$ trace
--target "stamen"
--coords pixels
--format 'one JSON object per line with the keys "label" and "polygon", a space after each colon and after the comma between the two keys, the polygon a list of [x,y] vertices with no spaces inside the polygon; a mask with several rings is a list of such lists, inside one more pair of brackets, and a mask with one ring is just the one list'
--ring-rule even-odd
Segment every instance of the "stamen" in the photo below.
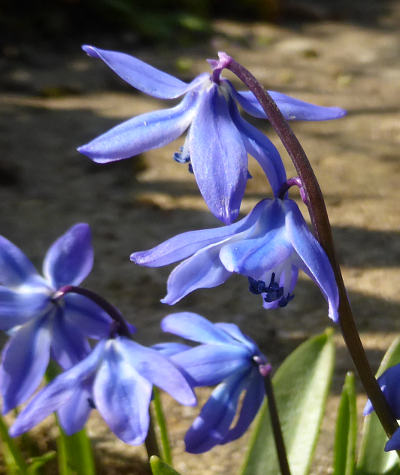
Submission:
{"label": "stamen", "polygon": [[266,294],[264,298],[264,301],[268,303],[274,302],[276,300],[281,299],[284,290],[282,286],[281,288],[277,282],[275,282],[275,273],[272,273],[270,283],[268,287],[266,287],[265,292]]}
{"label": "stamen", "polygon": [[265,282],[261,280],[257,280],[250,277],[248,277],[249,285],[249,291],[252,293],[257,295],[265,292],[266,291]]}
{"label": "stamen", "polygon": [[179,152],[175,152],[173,156],[174,160],[179,163],[188,163],[190,160],[190,156],[184,148],[185,147],[180,147],[179,150]]}
{"label": "stamen", "polygon": [[92,398],[87,398],[87,401],[89,405],[92,409],[96,409],[96,406]]}
{"label": "stamen", "polygon": [[294,298],[294,294],[290,295],[290,293],[288,293],[286,297],[284,295],[279,301],[279,305],[280,307],[284,307]]}

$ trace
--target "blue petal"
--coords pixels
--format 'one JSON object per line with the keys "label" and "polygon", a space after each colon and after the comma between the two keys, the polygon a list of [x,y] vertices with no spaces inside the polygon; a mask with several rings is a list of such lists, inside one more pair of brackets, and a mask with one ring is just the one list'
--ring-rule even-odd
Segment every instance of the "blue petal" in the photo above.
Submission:
{"label": "blue petal", "polygon": [[194,290],[201,288],[211,288],[219,285],[225,282],[231,275],[222,265],[219,258],[219,253],[220,245],[216,244],[207,247],[201,250],[191,257],[185,260],[172,271],[167,282],[167,295],[160,302],[172,305]]}
{"label": "blue petal", "polygon": [[250,227],[257,221],[265,206],[265,202],[262,201],[245,217],[237,222],[227,226],[202,230],[186,232],[173,237],[150,250],[133,253],[130,258],[135,263],[141,265],[145,265],[149,267],[157,267],[165,265],[184,259],[205,247],[225,239],[233,234],[242,232]]}
{"label": "blue petal", "polygon": [[79,152],[84,154],[97,163],[106,163],[131,157],[152,149],[163,146],[171,142],[180,136],[187,129],[191,122],[196,109],[196,101],[198,98],[198,94],[192,92],[187,94],[181,102],[176,107],[151,112],[137,116],[122,123],[96,138],[87,144],[78,148]]}
{"label": "blue petal", "polygon": [[[275,91],[268,91],[268,92],[277,105],[286,120],[301,120],[316,121],[336,119],[344,116],[346,111],[337,107],[327,107],[311,104]],[[238,92],[233,90],[233,86],[231,86],[232,94],[246,112],[255,117],[260,118],[266,118],[265,112],[251,91]]]}
{"label": "blue petal", "polygon": [[182,344],[183,343],[170,342],[166,342],[164,343],[160,343],[153,345],[151,347],[165,356],[169,357],[176,354],[189,349],[193,348],[188,345]]}
{"label": "blue petal", "polygon": [[88,355],[90,351],[90,347],[85,337],[79,332],[75,331],[74,327],[69,325],[67,320],[63,317],[63,308],[58,308],[56,313],[53,318],[52,335],[51,349],[53,357],[64,370],[70,368],[78,363]]}
{"label": "blue petal", "polygon": [[25,286],[24,291],[14,291],[0,286],[0,329],[6,331],[18,325],[22,325],[31,319],[42,314],[50,303],[49,299],[49,295],[44,289],[36,288],[32,288],[32,292],[28,292]]}
{"label": "blue petal", "polygon": [[91,234],[89,225],[85,223],[78,223],[72,227],[52,244],[46,255],[43,266],[43,272],[47,279],[51,282],[55,289],[65,285],[78,285],[85,279],[92,269],[93,263],[93,250],[91,242]]}
{"label": "blue petal", "polygon": [[198,314],[190,312],[180,312],[167,315],[161,322],[161,327],[164,332],[168,332],[189,340],[195,341],[201,343],[232,343],[233,341],[231,337],[224,331],[220,329],[214,324],[205,318]]}
{"label": "blue petal", "polygon": [[92,409],[92,408],[89,402],[92,396],[90,391],[83,385],[82,386],[74,387],[74,390],[65,403],[61,405],[57,412],[60,424],[67,435],[71,435],[83,429],[86,422]]}
{"label": "blue petal", "polygon": [[129,363],[133,365],[136,371],[142,376],[152,383],[167,392],[180,403],[186,405],[196,405],[196,398],[191,387],[179,369],[166,357],[152,348],[147,348],[133,341],[123,337],[121,337],[115,340],[118,346],[118,350]]}
{"label": "blue petal", "polygon": [[27,323],[18,330],[8,343],[3,351],[0,372],[0,391],[3,397],[3,413],[5,413],[27,400],[38,387],[44,375],[49,361],[50,351],[49,352],[51,337],[47,318],[41,318]]}
{"label": "blue petal", "polygon": [[203,80],[210,75],[201,75],[189,84],[182,81],[173,76],[161,71],[134,57],[124,53],[100,49],[92,46],[85,45],[81,47],[89,56],[101,59],[118,75],[129,84],[143,92],[157,98],[166,99],[171,99],[179,97],[186,92],[201,80]]}
{"label": "blue petal", "polygon": [[[398,364],[392,367],[391,367],[384,372],[377,380],[380,387],[390,407],[392,412],[396,419],[400,419],[400,364]],[[366,415],[373,411],[374,409],[369,399],[365,408],[363,414]]]}
{"label": "blue petal", "polygon": [[384,450],[387,452],[393,450],[399,450],[400,448],[400,428],[398,428],[394,433],[390,440],[386,443],[385,448]]}
{"label": "blue petal", "polygon": [[242,118],[240,115],[234,102],[230,101],[230,109],[232,118],[236,126],[241,133],[246,150],[251,155],[258,161],[269,181],[272,189],[275,196],[277,196],[286,180],[286,172],[281,158],[278,151],[274,145],[264,134]]}
{"label": "blue petal", "polygon": [[171,356],[171,360],[181,368],[191,377],[196,386],[211,386],[219,383],[241,369],[251,368],[252,364],[251,354],[245,346],[232,344],[221,344],[204,344],[178,354]]}
{"label": "blue petal", "polygon": [[246,372],[236,374],[221,384],[212,392],[211,396],[192,425],[189,429],[185,436],[186,450],[191,453],[201,453],[209,450],[217,444],[223,443],[236,412],[239,397],[246,379],[244,376]]}
{"label": "blue petal", "polygon": [[31,262],[19,248],[2,236],[0,236],[0,284],[5,286],[12,287],[18,286],[33,278],[39,277],[38,273]]}
{"label": "blue petal", "polygon": [[240,134],[233,122],[230,115],[226,99],[219,91],[218,86],[214,84],[210,89],[202,93],[196,116],[194,117],[189,138],[191,162],[196,180],[203,198],[213,214],[225,223],[230,223],[236,219],[238,215],[247,180],[247,154]]}
{"label": "blue petal", "polygon": [[235,426],[229,430],[223,441],[224,444],[235,440],[243,435],[254,419],[264,399],[265,394],[264,381],[259,373],[257,368],[254,368],[246,382],[247,388],[246,394],[243,400],[240,414]]}
{"label": "blue petal", "polygon": [[110,332],[110,328],[112,320],[107,313],[91,300],[81,295],[69,293],[63,297],[64,305],[64,317],[70,327],[73,327],[83,335],[90,338],[100,338],[107,337]]}
{"label": "blue petal", "polygon": [[243,334],[237,325],[232,323],[219,322],[214,324],[215,327],[222,330],[230,335],[235,340],[247,346],[250,350],[254,352],[259,352],[256,343],[248,336]]}
{"label": "blue petal", "polygon": [[140,375],[116,350],[114,342],[109,341],[103,361],[97,372],[93,388],[93,396],[96,407],[112,431],[124,442],[134,445],[141,444],[146,438],[149,422],[149,407],[152,390],[152,384]]}
{"label": "blue petal", "polygon": [[103,354],[106,341],[102,340],[97,345],[89,355],[89,356],[78,364],[58,376],[47,386],[35,396],[19,415],[10,430],[10,435],[14,437],[19,435],[29,430],[45,418],[54,411],[58,410],[64,404],[68,403],[69,399],[79,390],[86,391],[86,382],[93,374],[100,362]]}
{"label": "blue petal", "polygon": [[339,297],[338,290],[333,271],[327,255],[310,231],[295,202],[291,200],[283,200],[283,204],[286,210],[286,228],[288,237],[301,260],[303,264],[301,269],[305,272],[317,283],[328,302],[329,308],[329,316],[333,321],[337,322],[339,317],[338,312]]}

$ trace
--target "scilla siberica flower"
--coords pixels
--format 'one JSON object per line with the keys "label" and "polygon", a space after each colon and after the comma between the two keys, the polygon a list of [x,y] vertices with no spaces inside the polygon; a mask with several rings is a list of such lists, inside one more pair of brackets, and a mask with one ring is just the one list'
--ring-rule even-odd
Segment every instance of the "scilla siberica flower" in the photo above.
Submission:
{"label": "scilla siberica flower", "polygon": [[[377,380],[381,390],[383,393],[391,409],[393,415],[398,421],[400,418],[400,364],[398,364],[386,370]],[[400,449],[400,428],[398,428],[390,439],[386,444],[385,451],[398,450]],[[370,400],[368,400],[364,410],[364,415],[370,414],[374,409]]]}
{"label": "scilla siberica flower", "polygon": [[[117,126],[77,150],[98,163],[106,163],[131,157],[146,151],[166,145],[179,137],[190,127],[183,149],[174,155],[178,162],[190,162],[200,191],[211,212],[225,223],[233,222],[238,215],[248,176],[247,154],[252,155],[259,163],[268,177],[275,196],[286,179],[285,170],[277,150],[267,137],[240,116],[236,102],[249,114],[261,118],[267,118],[252,92],[237,92],[228,80],[221,78],[217,61],[209,60],[215,72],[211,75],[204,72],[188,84],[135,58],[123,53],[104,50],[91,46],[83,46],[84,51],[90,56],[101,59],[120,77],[134,87],[147,94],[160,99],[174,99],[184,95],[183,100],[174,107],[139,115]],[[322,107],[307,103],[270,90],[271,95],[286,118],[301,120],[323,120],[341,118],[345,113],[342,109],[334,107]]]}
{"label": "scilla siberica flower", "polygon": [[33,265],[21,250],[5,238],[0,235],[0,329],[10,332],[11,338],[3,350],[0,371],[0,391],[3,397],[3,414],[28,399],[39,385],[48,365],[50,355],[64,368],[68,368],[84,358],[90,350],[86,337],[100,338],[108,334],[111,320],[95,303],[81,295],[69,294],[58,300],[53,299],[57,290],[64,285],[79,285],[90,273],[93,263],[93,254],[90,229],[87,224],[81,223],[73,226],[52,244],[45,257],[43,267],[43,278],[36,270]]}
{"label": "scilla siberica flower", "polygon": [[[264,399],[265,394],[264,383],[264,376],[269,373],[270,367],[265,357],[260,351],[253,340],[243,334],[235,324],[227,323],[219,323],[213,324],[200,315],[188,312],[167,315],[162,321],[161,326],[163,330],[193,341],[201,343],[201,345],[194,347],[173,343],[154,345],[158,350],[169,355],[171,360],[189,375],[194,386],[208,386],[218,384],[185,436],[186,451],[193,453],[200,453],[209,450],[217,444],[224,444],[241,437],[254,419]],[[245,392],[239,416],[235,425],[231,426],[236,413],[240,395]]]}
{"label": "scilla siberica flower", "polygon": [[57,377],[34,397],[20,414],[10,430],[10,436],[17,436],[29,430],[54,411],[58,412],[60,424],[67,434],[72,434],[82,429],[85,424],[92,409],[96,408],[115,435],[128,444],[137,445],[144,441],[149,428],[149,405],[151,400],[153,384],[165,390],[179,402],[186,405],[196,405],[196,399],[191,386],[178,368],[166,357],[155,350],[141,345],[124,336],[117,335],[108,339],[102,339],[85,359]]}
{"label": "scilla siberica flower", "polygon": [[257,204],[248,216],[233,224],[217,228],[193,231],[180,234],[147,251],[136,252],[131,255],[131,260],[137,264],[153,267],[163,266],[185,259],[170,274],[167,285],[167,294],[162,302],[172,305],[194,290],[201,288],[211,288],[224,283],[232,273],[238,273],[248,277],[251,292],[262,295],[264,308],[273,308],[286,305],[293,297],[292,293],[296,283],[299,269],[309,275],[320,288],[329,305],[329,316],[336,322],[338,318],[338,291],[332,268],[325,253],[308,228],[296,203],[289,199],[265,199]]}

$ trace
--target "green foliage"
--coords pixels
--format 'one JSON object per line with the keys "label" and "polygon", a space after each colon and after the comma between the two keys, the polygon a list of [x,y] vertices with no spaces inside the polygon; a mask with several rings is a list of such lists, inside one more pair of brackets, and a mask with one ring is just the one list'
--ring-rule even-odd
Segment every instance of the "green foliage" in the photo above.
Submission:
{"label": "green foliage", "polygon": [[151,456],[150,460],[150,464],[152,472],[153,475],[178,475],[180,474],[176,471],[166,463],[162,461],[156,456]]}
{"label": "green foliage", "polygon": [[[276,373],[273,379],[273,385],[290,467],[292,475],[302,475],[309,472],[316,443],[332,377],[335,355],[335,350],[331,331],[327,330],[324,334],[309,339],[288,356]],[[275,475],[280,472],[266,403],[264,403],[256,422],[242,474],[247,475]]]}

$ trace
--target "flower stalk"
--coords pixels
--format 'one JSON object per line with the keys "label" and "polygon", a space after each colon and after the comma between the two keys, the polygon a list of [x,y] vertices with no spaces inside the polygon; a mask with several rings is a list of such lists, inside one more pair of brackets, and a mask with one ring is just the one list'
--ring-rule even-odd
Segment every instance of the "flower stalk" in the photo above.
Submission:
{"label": "flower stalk", "polygon": [[332,265],[339,291],[339,320],[344,340],[352,358],[366,392],[389,439],[399,427],[381,390],[373,374],[360,339],[345,288],[339,264],[336,258],[330,224],[323,196],[312,167],[300,143],[270,95],[249,71],[232,58],[227,61],[226,54],[222,52],[221,59],[229,70],[233,72],[253,93],[260,103],[269,120],[285,147],[296,169],[302,183],[315,236],[325,251]]}

